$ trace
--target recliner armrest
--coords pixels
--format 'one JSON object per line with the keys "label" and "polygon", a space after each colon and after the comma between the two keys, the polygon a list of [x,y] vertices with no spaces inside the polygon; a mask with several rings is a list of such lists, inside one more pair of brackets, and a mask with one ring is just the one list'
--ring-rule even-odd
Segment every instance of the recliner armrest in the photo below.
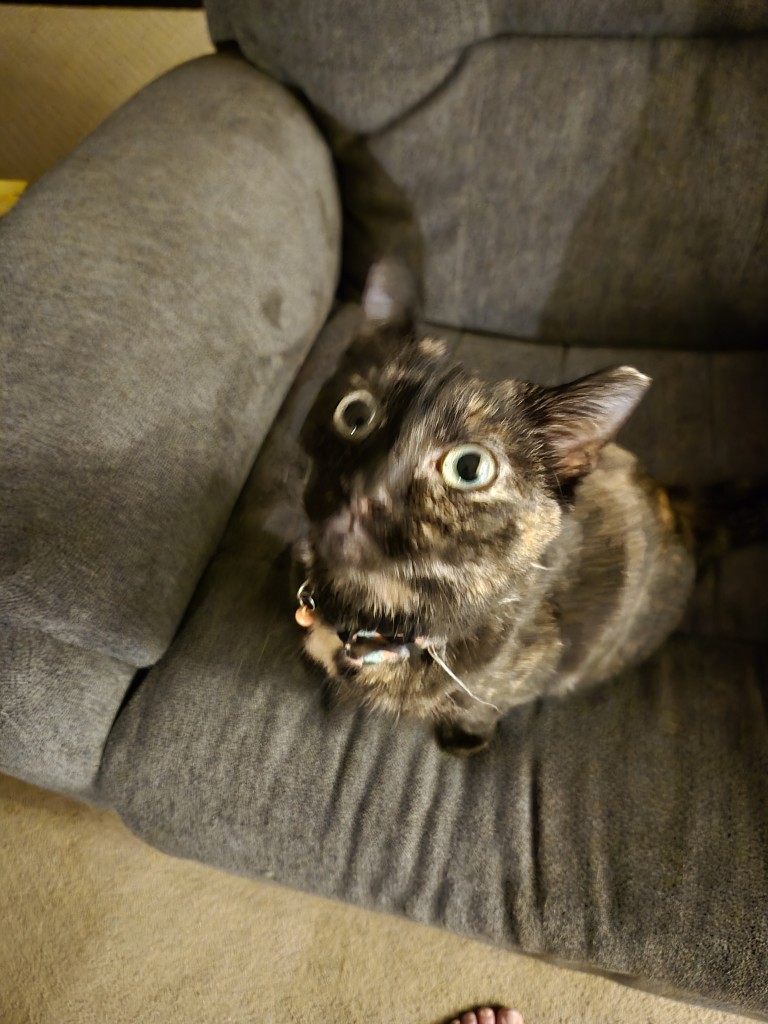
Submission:
{"label": "recliner armrest", "polygon": [[186,63],[150,85],[110,118],[28,194],[0,225],[0,308],[6,436],[0,454],[0,479],[6,507],[0,529],[0,617],[137,667],[155,662],[166,650],[286,390],[329,311],[335,288],[340,227],[333,168],[326,146],[298,102],[286,90],[236,56],[219,54]]}

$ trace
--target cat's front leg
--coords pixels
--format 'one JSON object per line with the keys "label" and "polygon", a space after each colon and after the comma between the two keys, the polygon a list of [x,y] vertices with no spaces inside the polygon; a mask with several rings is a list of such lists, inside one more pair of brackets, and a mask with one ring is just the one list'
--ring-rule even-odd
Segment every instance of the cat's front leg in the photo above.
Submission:
{"label": "cat's front leg", "polygon": [[447,753],[459,756],[469,756],[479,753],[488,748],[494,737],[501,714],[494,709],[457,709],[455,713],[442,719],[437,725],[435,731],[437,740],[441,748]]}
{"label": "cat's front leg", "polygon": [[321,666],[329,677],[333,678],[338,675],[338,662],[343,653],[344,645],[337,632],[323,622],[318,615],[313,615],[311,623],[308,628],[304,638],[304,648],[307,655]]}

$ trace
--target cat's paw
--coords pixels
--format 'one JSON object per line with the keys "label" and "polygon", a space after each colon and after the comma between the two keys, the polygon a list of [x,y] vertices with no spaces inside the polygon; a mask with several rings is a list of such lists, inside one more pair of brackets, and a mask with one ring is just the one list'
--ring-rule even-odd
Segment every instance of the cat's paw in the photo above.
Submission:
{"label": "cat's paw", "polygon": [[454,723],[445,722],[439,724],[436,728],[436,738],[442,750],[452,755],[468,757],[480,753],[489,747],[495,733],[495,724],[488,728],[469,731]]}

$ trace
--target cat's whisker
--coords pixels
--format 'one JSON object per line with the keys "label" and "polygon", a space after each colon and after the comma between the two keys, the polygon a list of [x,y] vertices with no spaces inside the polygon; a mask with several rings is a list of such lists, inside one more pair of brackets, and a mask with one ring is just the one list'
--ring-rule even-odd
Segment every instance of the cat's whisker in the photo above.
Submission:
{"label": "cat's whisker", "polygon": [[494,704],[477,697],[455,673],[451,669],[447,664],[437,653],[433,645],[429,645],[427,650],[434,660],[459,686],[466,693],[473,699],[481,704],[492,708],[500,714],[500,709]]}
{"label": "cat's whisker", "polygon": [[504,598],[500,599],[499,603],[502,604],[517,603],[521,600],[521,596],[509,596]]}
{"label": "cat's whisker", "polygon": [[550,566],[546,566],[542,564],[535,562],[531,562],[530,564],[532,568],[535,568],[547,571],[549,571],[554,567]]}

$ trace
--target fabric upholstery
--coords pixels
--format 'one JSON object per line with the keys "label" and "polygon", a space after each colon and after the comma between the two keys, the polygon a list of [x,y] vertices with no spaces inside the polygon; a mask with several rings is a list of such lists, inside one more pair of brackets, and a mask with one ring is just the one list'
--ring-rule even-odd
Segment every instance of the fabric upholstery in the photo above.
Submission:
{"label": "fabric upholstery", "polygon": [[0,627],[0,762],[2,770],[32,783],[90,801],[98,800],[95,784],[106,738],[134,674],[132,667],[104,655],[62,642],[52,635],[3,623]]}
{"label": "fabric upholstery", "polygon": [[150,679],[120,718],[107,750],[102,795],[116,805],[127,824],[164,851],[440,926],[490,942],[630,976],[669,994],[702,996],[743,1012],[768,1013],[768,950],[765,933],[766,877],[766,672],[756,675],[748,648],[683,640],[612,687],[515,711],[504,721],[496,748],[473,762],[450,760],[415,726],[349,712],[328,713],[289,653],[294,642],[289,603],[275,607],[281,571],[266,576],[258,590],[222,570],[215,599],[204,603],[173,659]]}
{"label": "fabric upholstery", "polygon": [[[340,73],[365,75],[366,71],[381,67],[397,68],[416,65],[419,56],[425,66],[441,55],[496,35],[511,34],[534,36],[655,36],[728,35],[768,30],[768,12],[760,0],[732,0],[727,5],[714,0],[583,0],[567,5],[554,0],[465,0],[460,4],[446,4],[444,0],[424,0],[416,6],[411,0],[397,0],[386,5],[361,5],[352,0],[299,0],[290,7],[294,17],[286,19],[283,7],[274,0],[264,0],[246,5],[240,0],[210,0],[207,5],[210,28],[215,40],[241,40],[246,32],[252,45],[272,54],[277,67],[321,80],[338,79]],[[343,63],[334,68],[321,55],[336,47]],[[313,51],[308,58],[309,65],[299,72],[300,61],[305,60],[307,39],[313,40]],[[379,46],[369,45],[376,31],[380,35]],[[399,49],[395,43],[397,31],[400,35]],[[401,31],[408,24],[410,32]]]}
{"label": "fabric upholstery", "polygon": [[[235,40],[248,58],[302,91],[317,109],[360,138],[352,153],[358,165],[362,145],[381,172],[345,194],[348,227],[358,246],[348,253],[348,271],[358,277],[370,254],[394,246],[376,213],[393,202],[381,179],[396,184],[423,232],[427,317],[442,324],[557,342],[722,349],[758,345],[768,337],[768,220],[768,37],[717,32],[768,29],[768,9],[760,4],[502,4],[409,0],[396,4],[352,4],[339,0],[285,7],[249,0],[211,1],[207,7],[215,41]],[[342,169],[350,156],[349,138],[330,131]],[[361,222],[372,237],[359,240]]]}
{"label": "fabric upholstery", "polygon": [[[326,704],[319,675],[300,656],[285,541],[297,530],[301,467],[293,439],[309,402],[354,322],[354,310],[346,307],[332,323],[305,365],[259,457],[224,539],[171,650],[137,688],[116,723],[106,751],[100,792],[140,834],[166,851],[444,926],[487,940],[648,980],[665,990],[708,998],[726,1006],[768,1013],[768,945],[764,909],[768,896],[768,677],[751,644],[681,636],[651,662],[614,683],[558,701],[540,701],[510,713],[491,752],[469,761],[444,756],[422,727]],[[490,340],[462,336],[454,344],[471,365],[472,351],[484,348],[485,372],[499,373],[536,358],[536,347]],[[653,419],[666,415],[662,391],[637,441],[654,441]],[[650,353],[663,380],[663,354]],[[726,440],[739,444],[736,422]],[[667,356],[672,379],[676,357]]]}
{"label": "fabric upholstery", "polygon": [[385,4],[360,4],[350,0],[298,0],[288,9],[274,0],[208,0],[206,6],[212,38],[217,43],[236,42],[252,62],[299,86],[315,103],[355,130],[367,132],[378,130],[436,89],[459,64],[466,49],[501,36],[652,38],[664,36],[727,36],[768,31],[768,11],[756,0],[739,0],[725,5],[713,0],[665,0],[633,4],[632,0],[590,0],[569,5],[553,0],[467,0],[459,4],[438,0],[400,0]]}
{"label": "fabric upholstery", "polygon": [[234,56],[212,56],[181,66],[140,93],[33,189],[0,225],[0,303],[2,323],[2,398],[6,429],[0,453],[4,512],[0,542],[0,615],[3,620],[134,665],[152,664],[166,649],[223,527],[284,392],[326,316],[334,294],[339,230],[336,192],[329,153],[298,103],[281,87]]}
{"label": "fabric upholstery", "polygon": [[[355,311],[344,308],[312,351],[263,446],[220,545],[215,544],[256,450],[330,302],[339,237],[329,158],[296,101],[236,58],[221,56],[179,70],[144,93],[28,198],[4,227],[2,300],[24,374],[15,369],[17,451],[6,480],[15,502],[3,616],[18,631],[3,741],[39,711],[39,740],[3,748],[16,772],[44,780],[68,772],[63,736],[80,708],[91,719],[68,773],[86,790],[102,729],[117,708],[92,797],[115,807],[141,836],[170,852],[381,909],[746,1011],[768,1015],[768,677],[763,639],[765,549],[735,556],[700,584],[684,631],[646,665],[599,689],[520,708],[507,717],[492,751],[470,762],[449,759],[420,727],[327,704],[319,675],[300,656],[285,543],[299,530],[301,465],[294,438],[309,402],[347,337]],[[304,4],[211,0],[214,37],[304,94],[335,151],[346,212],[348,276],[361,272],[371,254],[423,229],[428,317],[504,337],[451,333],[457,352],[491,372],[559,379],[607,362],[636,361],[657,383],[626,437],[657,473],[677,481],[765,469],[765,358],[757,349],[766,334],[765,199],[768,125],[766,39],[737,33],[765,27],[760,6],[677,2],[649,5],[461,4]],[[62,723],[43,710],[44,678],[59,695]],[[59,665],[35,636],[84,654]],[[146,665],[128,692],[120,664]],[[36,768],[32,748],[50,736]]]}

